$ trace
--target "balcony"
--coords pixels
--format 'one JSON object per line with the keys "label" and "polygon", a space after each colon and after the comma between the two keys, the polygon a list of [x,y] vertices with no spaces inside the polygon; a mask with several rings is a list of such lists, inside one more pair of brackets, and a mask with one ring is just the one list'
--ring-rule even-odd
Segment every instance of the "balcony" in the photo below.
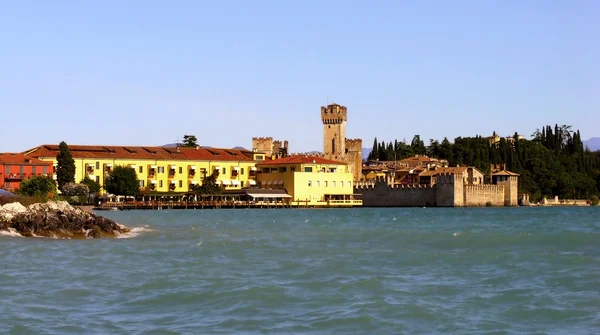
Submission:
{"label": "balcony", "polygon": [[24,174],[22,174],[10,173],[5,176],[5,180],[22,180],[24,178]]}

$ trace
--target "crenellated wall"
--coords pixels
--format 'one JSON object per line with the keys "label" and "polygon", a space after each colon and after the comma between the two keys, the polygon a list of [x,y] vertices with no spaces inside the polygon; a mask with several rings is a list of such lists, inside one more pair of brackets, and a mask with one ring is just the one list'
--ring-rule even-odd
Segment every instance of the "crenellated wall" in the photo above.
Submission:
{"label": "crenellated wall", "polygon": [[464,193],[465,201],[464,199],[465,206],[473,207],[482,206],[486,206],[487,203],[490,202],[492,206],[505,206],[505,185],[482,184],[484,185],[464,185]]}
{"label": "crenellated wall", "polygon": [[356,184],[355,193],[361,194],[360,198],[363,202],[363,206],[370,207],[409,207],[436,206],[436,191],[435,186],[414,186],[410,185],[394,186],[389,186],[384,180],[379,180],[375,182],[361,182]]}
{"label": "crenellated wall", "polygon": [[451,207],[470,207],[485,206],[489,202],[494,206],[515,206],[519,204],[512,204],[511,199],[516,196],[516,183],[494,185],[490,184],[482,184],[470,185],[464,183],[462,175],[451,173],[443,173],[438,176],[436,185],[430,186],[394,185],[384,178],[379,178],[375,181],[356,182],[354,191],[363,201],[363,206],[370,207],[420,207],[424,206]]}

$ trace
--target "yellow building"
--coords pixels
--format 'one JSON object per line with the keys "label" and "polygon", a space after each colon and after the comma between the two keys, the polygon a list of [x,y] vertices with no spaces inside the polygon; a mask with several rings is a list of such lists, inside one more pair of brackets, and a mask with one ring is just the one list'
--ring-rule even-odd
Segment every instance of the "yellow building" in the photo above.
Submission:
{"label": "yellow building", "polygon": [[257,164],[258,171],[257,180],[261,188],[283,188],[292,196],[292,205],[326,206],[361,206],[363,201],[354,199],[353,174],[349,172],[347,163],[334,161],[312,156],[296,155],[278,159],[265,161]]}
{"label": "yellow building", "polygon": [[[249,151],[232,149],[158,147],[124,146],[96,146],[70,145],[69,149],[75,162],[75,181],[79,182],[86,176],[96,181],[103,187],[105,179],[115,166],[129,166],[135,170],[142,190],[149,192],[188,192],[191,186],[197,184],[201,185],[204,175],[211,175],[215,170],[220,171],[217,182],[225,189],[236,189],[256,185],[256,163],[265,157]],[[56,167],[56,158],[59,152],[58,145],[43,145],[29,150],[24,154],[45,161],[52,161]]]}

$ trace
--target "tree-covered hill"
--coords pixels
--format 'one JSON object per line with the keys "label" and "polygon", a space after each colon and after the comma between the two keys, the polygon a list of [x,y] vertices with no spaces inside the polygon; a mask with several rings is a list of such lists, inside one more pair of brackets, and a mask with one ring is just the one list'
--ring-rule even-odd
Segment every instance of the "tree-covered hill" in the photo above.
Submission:
{"label": "tree-covered hill", "polygon": [[387,143],[375,141],[373,150],[367,159],[374,160],[398,160],[418,154],[426,154],[434,158],[448,159],[450,166],[463,165],[474,166],[489,175],[491,164],[506,164],[507,169],[521,175],[519,181],[520,193],[529,193],[532,200],[539,200],[542,196],[551,197],[557,195],[561,198],[575,198],[588,199],[593,195],[598,195],[600,188],[600,151],[594,152],[584,149],[579,131],[573,131],[570,126],[561,126],[555,125],[536,130],[532,140],[520,139],[516,135],[510,140],[503,138],[496,144],[492,144],[488,138],[480,137],[457,137],[452,144],[446,138],[441,142],[431,139],[427,147],[417,134],[410,144],[397,141]]}

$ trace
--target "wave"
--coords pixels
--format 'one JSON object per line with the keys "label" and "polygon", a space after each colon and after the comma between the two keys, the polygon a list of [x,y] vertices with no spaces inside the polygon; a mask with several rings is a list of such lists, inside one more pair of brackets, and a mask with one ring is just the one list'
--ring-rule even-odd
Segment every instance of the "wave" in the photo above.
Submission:
{"label": "wave", "polygon": [[144,225],[146,226],[133,228],[128,232],[123,234],[119,234],[116,238],[123,239],[133,238],[138,236],[146,232],[151,232],[155,230],[151,229],[150,229],[148,225]]}
{"label": "wave", "polygon": [[16,229],[12,228],[8,228],[8,230],[4,230],[0,231],[0,236],[16,237],[25,238],[21,234],[16,231]]}

